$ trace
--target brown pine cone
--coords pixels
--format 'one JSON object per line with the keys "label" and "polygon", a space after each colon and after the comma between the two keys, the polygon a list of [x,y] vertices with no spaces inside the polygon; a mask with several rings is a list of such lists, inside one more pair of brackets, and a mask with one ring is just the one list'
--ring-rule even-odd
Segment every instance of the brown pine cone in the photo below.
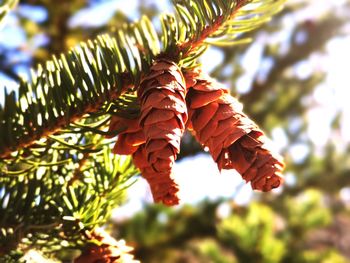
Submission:
{"label": "brown pine cone", "polygon": [[147,142],[135,152],[133,156],[135,163],[140,169],[143,176],[149,182],[155,202],[162,202],[167,205],[173,205],[178,204],[178,196],[177,198],[178,187],[172,178],[172,168],[176,158],[180,150],[180,140],[185,128],[185,124],[187,121],[187,110],[185,101],[186,89],[182,73],[175,63],[163,59],[155,62],[151,68],[149,73],[142,79],[138,92],[138,96],[140,101],[141,110],[140,125],[142,128]]}
{"label": "brown pine cone", "polygon": [[[174,205],[178,203],[178,198],[174,199],[174,195],[178,192],[178,188],[169,174],[168,168],[169,164],[169,160],[158,160],[153,165],[159,170],[165,170],[165,173],[159,172],[155,172],[147,158],[148,155],[145,150],[146,140],[142,129],[139,124],[139,119],[130,120],[121,117],[113,116],[109,127],[109,131],[122,130],[119,134],[113,149],[113,154],[127,155],[132,154],[135,166],[140,169],[141,173],[149,183],[155,202],[162,202],[167,205]],[[160,141],[152,143],[153,147],[159,147],[155,151],[163,148],[167,146],[167,141]]]}
{"label": "brown pine cone", "polygon": [[185,73],[186,82],[189,89],[188,94],[186,99],[190,120],[187,125],[189,129],[193,130],[196,138],[203,146],[207,147],[213,158],[217,163],[219,169],[236,169],[247,182],[251,182],[252,188],[263,191],[268,191],[279,186],[283,181],[281,173],[283,169],[284,165],[280,157],[269,150],[266,146],[265,142],[266,138],[263,132],[242,111],[242,106],[238,101],[228,94],[228,91],[209,77],[205,76],[199,71],[194,71]]}
{"label": "brown pine cone", "polygon": [[[150,186],[154,200],[157,202],[162,202],[168,205],[174,205],[178,203],[178,199],[174,199],[174,195],[178,192],[178,188],[169,174],[168,169],[168,160],[159,160],[154,164],[157,168],[159,170],[165,169],[166,173],[159,172],[155,172],[147,158],[147,154],[145,150],[145,146],[146,140],[142,128],[140,127],[138,119],[131,120],[122,118],[122,117],[113,116],[109,127],[109,131],[126,128],[119,134],[113,149],[113,153],[123,155],[127,155],[132,154],[135,166],[139,168],[143,176],[148,182]],[[164,148],[168,143],[161,140],[158,144],[159,148]],[[153,147],[157,145],[158,143],[153,143]]]}
{"label": "brown pine cone", "polygon": [[130,247],[126,246],[124,240],[118,241],[113,238],[104,231],[100,229],[96,229],[91,235],[91,240],[97,243],[93,243],[88,245],[80,256],[74,260],[74,263],[139,263],[139,261],[133,259],[133,255],[128,253],[133,249]]}

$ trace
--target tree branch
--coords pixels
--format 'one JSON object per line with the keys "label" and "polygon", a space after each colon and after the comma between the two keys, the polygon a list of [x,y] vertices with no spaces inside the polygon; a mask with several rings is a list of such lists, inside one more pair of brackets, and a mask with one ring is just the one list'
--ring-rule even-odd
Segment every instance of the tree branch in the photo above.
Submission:
{"label": "tree branch", "polygon": [[58,117],[56,123],[53,127],[49,127],[41,132],[37,131],[29,136],[23,137],[17,143],[15,147],[8,147],[3,149],[0,153],[0,158],[8,158],[11,153],[25,147],[28,147],[33,144],[37,140],[48,136],[60,130],[67,125],[76,121],[82,118],[86,114],[91,112],[95,112],[100,109],[103,104],[110,102],[116,99],[121,95],[125,93],[129,88],[133,86],[131,74],[123,73],[122,78],[123,87],[120,91],[116,91],[116,86],[113,88],[111,88],[107,96],[109,100],[107,102],[102,96],[93,104],[87,104],[82,112],[78,111],[72,107],[70,109],[68,121],[66,116]]}

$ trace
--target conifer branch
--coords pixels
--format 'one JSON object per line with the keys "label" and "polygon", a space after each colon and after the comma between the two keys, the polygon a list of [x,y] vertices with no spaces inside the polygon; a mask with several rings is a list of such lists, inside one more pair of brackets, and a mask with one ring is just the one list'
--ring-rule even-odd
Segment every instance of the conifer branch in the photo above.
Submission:
{"label": "conifer branch", "polygon": [[[123,86],[122,90],[118,92],[116,86],[108,91],[107,97],[99,97],[96,101],[86,104],[82,111],[72,108],[68,110],[67,115],[61,116],[55,119],[54,125],[43,130],[34,132],[30,135],[25,137],[20,137],[15,146],[11,147],[4,148],[0,153],[0,158],[8,158],[12,152],[16,151],[23,148],[30,146],[34,143],[41,138],[45,138],[54,133],[61,130],[63,128],[72,123],[79,120],[87,114],[96,112],[104,105],[117,99],[127,91],[132,85],[131,76],[127,74],[123,74],[122,80]],[[108,100],[105,99],[108,98]]]}
{"label": "conifer branch", "polygon": [[[187,117],[186,95],[187,91],[182,74],[183,70],[195,66],[197,58],[204,52],[208,45],[225,45],[237,43],[236,39],[270,19],[273,14],[279,10],[284,0],[173,0],[177,14],[161,16],[162,33],[158,34],[148,18],[144,17],[134,24],[126,24],[113,36],[103,35],[73,48],[66,54],[52,60],[32,71],[28,81],[20,80],[18,93],[5,91],[5,103],[0,108],[0,215],[0,226],[18,226],[0,232],[0,241],[6,243],[30,233],[33,244],[38,240],[47,240],[52,233],[54,241],[46,245],[49,250],[57,249],[62,238],[75,248],[83,234],[106,221],[113,207],[120,202],[123,191],[130,185],[129,180],[138,173],[130,159],[112,156],[109,137],[119,134],[115,149],[128,136],[133,139],[129,149],[134,151],[133,159],[151,184],[155,200],[172,206],[177,203],[177,187],[171,179],[171,169],[179,149],[180,139],[186,127]],[[267,176],[264,185],[259,178],[253,180],[259,189],[268,190],[277,186],[277,177]],[[112,127],[114,118],[109,115],[115,115],[128,124],[136,122],[136,130],[131,132],[129,127]],[[40,226],[57,226],[45,232]],[[154,112],[153,102],[160,107]],[[103,129],[112,124],[108,133]],[[153,128],[156,119],[158,129]],[[163,172],[163,177],[159,179],[159,172]],[[158,120],[159,115],[163,115],[163,120]]]}
{"label": "conifer branch", "polygon": [[[5,89],[5,103],[4,108],[0,108],[0,158],[9,157],[12,152],[31,145],[36,141],[58,131],[71,123],[80,119],[86,114],[98,111],[103,105],[116,99],[130,86],[138,87],[142,72],[147,71],[156,57],[169,57],[178,56],[174,60],[185,66],[192,66],[198,56],[202,54],[209,44],[225,44],[230,43],[244,32],[252,30],[270,18],[281,6],[284,0],[232,0],[226,1],[218,0],[204,1],[194,0],[188,1],[174,0],[176,15],[162,16],[163,32],[161,36],[163,52],[160,52],[159,37],[150,21],[144,16],[140,21],[119,30],[114,38],[106,36],[100,36],[96,40],[83,43],[78,47],[73,49],[65,56],[48,62],[45,68],[40,67],[32,76],[29,82],[24,81],[20,83],[19,94],[17,100],[14,92],[7,94]],[[253,8],[245,10],[247,4],[254,4]]]}

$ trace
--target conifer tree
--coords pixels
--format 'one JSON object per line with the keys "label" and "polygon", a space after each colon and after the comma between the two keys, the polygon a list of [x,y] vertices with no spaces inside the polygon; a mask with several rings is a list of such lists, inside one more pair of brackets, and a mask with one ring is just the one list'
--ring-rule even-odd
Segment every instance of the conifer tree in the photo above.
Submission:
{"label": "conifer tree", "polygon": [[[126,188],[132,183],[139,172],[149,182],[154,201],[170,206],[180,203],[177,195],[178,187],[172,176],[172,167],[180,151],[180,141],[185,129],[192,131],[199,143],[208,148],[219,169],[236,169],[255,190],[269,191],[282,183],[283,161],[265,145],[265,136],[255,123],[244,114],[240,103],[230,95],[227,90],[203,73],[197,60],[210,45],[225,46],[247,43],[244,33],[254,30],[267,21],[282,8],[284,0],[173,0],[174,14],[164,14],[159,17],[162,32],[157,32],[150,19],[146,16],[133,23],[126,23],[112,34],[105,34],[84,42],[60,55],[53,55],[51,59],[31,70],[30,79],[19,79],[18,91],[9,92],[4,87],[4,105],[0,105],[0,255],[5,262],[17,262],[25,252],[31,249],[38,249],[47,255],[77,262],[135,262],[129,253],[130,248],[121,241],[114,240],[97,227],[102,226],[109,217],[111,210],[123,202]],[[0,19],[15,5],[15,1],[4,1]]]}

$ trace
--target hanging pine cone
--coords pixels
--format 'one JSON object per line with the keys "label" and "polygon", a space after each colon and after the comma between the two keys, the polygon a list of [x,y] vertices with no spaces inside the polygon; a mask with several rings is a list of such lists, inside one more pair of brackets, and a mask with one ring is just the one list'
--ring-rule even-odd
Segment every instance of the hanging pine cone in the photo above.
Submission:
{"label": "hanging pine cone", "polygon": [[186,89],[182,73],[175,63],[163,59],[155,62],[151,68],[149,73],[142,79],[138,92],[141,108],[140,125],[142,128],[147,142],[135,152],[133,156],[135,163],[141,170],[142,175],[146,178],[150,185],[155,202],[162,202],[167,205],[173,205],[178,204],[178,196],[177,198],[178,187],[172,178],[172,166],[180,150],[180,140],[185,128],[185,124],[187,121],[187,110],[185,101]]}
{"label": "hanging pine cone", "polygon": [[116,116],[112,117],[108,131],[122,130],[119,134],[117,140],[113,149],[113,153],[127,155],[132,153],[135,165],[141,170],[142,176],[148,181],[155,202],[161,202],[167,205],[177,205],[179,201],[177,196],[178,188],[172,177],[172,167],[177,155],[180,150],[180,140],[185,128],[185,124],[187,121],[187,110],[185,100],[186,90],[184,80],[181,72],[175,63],[165,60],[157,60],[151,68],[149,74],[142,79],[138,92],[141,109],[141,115],[139,119],[131,120]]}
{"label": "hanging pine cone", "polygon": [[174,196],[178,192],[178,188],[171,177],[167,168],[165,173],[159,172],[155,172],[147,158],[147,154],[145,151],[145,146],[146,140],[142,129],[139,124],[139,120],[137,119],[130,120],[117,116],[113,116],[109,127],[109,131],[118,130],[128,127],[119,134],[113,149],[113,153],[123,155],[127,155],[132,154],[135,166],[139,168],[143,176],[148,182],[150,186],[154,200],[157,202],[162,202],[168,205],[173,205],[178,203],[178,198],[174,200]]}
{"label": "hanging pine cone", "polygon": [[117,241],[109,235],[104,231],[100,229],[96,229],[91,235],[91,240],[99,244],[89,244],[80,256],[74,260],[74,263],[139,263],[139,261],[133,259],[133,256],[129,252],[133,249],[125,245],[125,240]]}
{"label": "hanging pine cone", "polygon": [[257,190],[268,191],[279,186],[282,181],[281,171],[285,167],[280,157],[270,151],[263,142],[267,139],[263,133],[246,115],[242,113],[242,106],[238,101],[228,94],[228,91],[210,78],[205,76],[200,71],[188,72],[185,74],[186,82],[189,91],[186,99],[189,113],[189,119],[188,128],[193,130],[195,136],[200,143],[208,148],[213,158],[217,163],[219,169],[236,169],[247,182],[251,182],[252,188]]}
{"label": "hanging pine cone", "polygon": [[[137,119],[130,120],[117,116],[113,116],[109,127],[109,131],[119,130],[128,127],[119,134],[113,149],[113,153],[123,155],[127,155],[132,154],[135,166],[139,168],[143,176],[148,182],[150,186],[154,200],[157,202],[162,202],[168,205],[173,205],[179,203],[176,195],[178,188],[169,174],[167,167],[165,169],[166,173],[160,172],[155,172],[147,158],[147,154],[145,150],[145,146],[146,140],[142,129],[139,124],[139,120]],[[175,195],[176,199],[173,199]]]}

